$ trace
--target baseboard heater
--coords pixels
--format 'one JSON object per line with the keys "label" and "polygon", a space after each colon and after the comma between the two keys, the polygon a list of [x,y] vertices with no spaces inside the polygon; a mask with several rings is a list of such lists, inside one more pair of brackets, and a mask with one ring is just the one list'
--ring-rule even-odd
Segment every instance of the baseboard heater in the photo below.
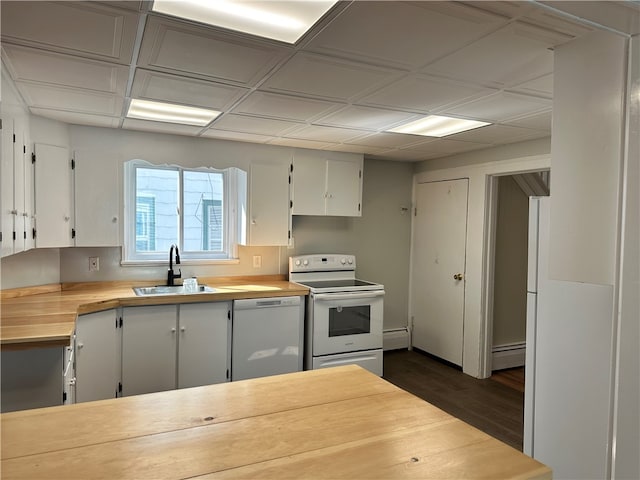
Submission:
{"label": "baseboard heater", "polygon": [[524,366],[525,362],[526,342],[518,342],[514,343],[497,345],[492,348],[492,370],[499,370]]}
{"label": "baseboard heater", "polygon": [[408,328],[404,327],[402,328],[383,330],[383,350],[388,350],[409,349],[409,335]]}

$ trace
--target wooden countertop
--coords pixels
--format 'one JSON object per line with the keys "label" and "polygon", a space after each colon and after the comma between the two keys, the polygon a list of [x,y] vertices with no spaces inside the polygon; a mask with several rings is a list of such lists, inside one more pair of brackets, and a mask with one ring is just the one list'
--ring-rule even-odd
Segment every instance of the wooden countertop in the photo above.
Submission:
{"label": "wooden countertop", "polygon": [[0,344],[3,350],[68,345],[74,329],[77,315],[126,306],[154,305],[219,301],[280,296],[299,296],[308,294],[307,288],[284,280],[284,276],[275,275],[260,277],[237,277],[225,278],[215,277],[199,279],[200,283],[216,288],[215,292],[186,295],[169,295],[138,297],[132,290],[132,286],[147,286],[162,283],[161,281],[77,283],[36,287],[3,291],[0,315]]}
{"label": "wooden countertop", "polygon": [[551,471],[548,467],[359,367],[351,365],[202,387],[64,406],[1,414],[1,470],[4,479],[66,478],[152,479],[219,478],[283,479],[287,478],[376,479],[406,478],[425,479],[551,479]]}

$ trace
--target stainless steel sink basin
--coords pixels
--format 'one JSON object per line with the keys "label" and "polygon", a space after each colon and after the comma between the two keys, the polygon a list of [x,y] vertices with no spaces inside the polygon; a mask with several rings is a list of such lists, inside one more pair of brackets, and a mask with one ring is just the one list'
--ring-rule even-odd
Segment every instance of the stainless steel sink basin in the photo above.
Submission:
{"label": "stainless steel sink basin", "polygon": [[197,290],[195,291],[187,291],[184,286],[180,285],[170,286],[158,285],[160,286],[140,287],[132,287],[137,296],[148,296],[171,295],[189,295],[215,292],[215,289],[205,285],[198,285]]}

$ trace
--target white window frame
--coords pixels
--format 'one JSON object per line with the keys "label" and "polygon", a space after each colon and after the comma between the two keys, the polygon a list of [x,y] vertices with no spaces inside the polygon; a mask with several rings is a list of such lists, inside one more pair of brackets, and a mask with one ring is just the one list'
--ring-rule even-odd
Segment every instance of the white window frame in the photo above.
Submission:
{"label": "white window frame", "polygon": [[183,171],[197,171],[223,174],[223,249],[222,253],[205,251],[185,251],[183,247],[184,227],[183,204],[184,198],[181,190],[179,194],[179,206],[178,237],[175,242],[180,248],[181,264],[220,263],[238,263],[238,243],[244,243],[244,230],[241,226],[246,204],[246,172],[234,167],[221,170],[211,167],[185,167],[177,165],[155,164],[145,160],[135,159],[125,162],[124,167],[123,242],[122,265],[153,265],[164,264],[168,262],[168,252],[161,251],[140,253],[136,252],[136,169],[140,167],[173,170],[177,170],[179,174],[180,190],[183,188]]}

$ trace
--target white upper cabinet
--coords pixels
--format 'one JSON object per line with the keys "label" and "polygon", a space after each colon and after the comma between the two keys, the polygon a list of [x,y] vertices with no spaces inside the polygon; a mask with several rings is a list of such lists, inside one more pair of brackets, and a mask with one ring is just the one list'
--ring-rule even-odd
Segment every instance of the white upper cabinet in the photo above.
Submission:
{"label": "white upper cabinet", "polygon": [[288,244],[291,218],[290,211],[290,189],[289,180],[290,160],[279,163],[266,163],[258,162],[252,163],[250,173],[248,232],[247,244],[257,246],[275,246]]}
{"label": "white upper cabinet", "polygon": [[13,118],[9,118],[3,114],[2,123],[2,154],[0,168],[0,201],[2,238],[1,245],[1,257],[13,254],[13,250],[14,214],[13,196],[14,186],[13,136]]}
{"label": "white upper cabinet", "polygon": [[292,214],[297,215],[361,216],[362,180],[363,156],[356,154],[303,150],[296,150],[294,155],[293,168],[293,201]]}
{"label": "white upper cabinet", "polygon": [[69,149],[64,147],[42,144],[35,144],[35,221],[36,235],[35,244],[37,248],[48,247],[63,247],[72,246],[72,180],[71,159]]}
{"label": "white upper cabinet", "polygon": [[9,105],[3,109],[2,128],[1,195],[0,201],[2,237],[2,243],[1,257],[24,251],[33,247],[32,224],[33,216],[32,201],[33,189],[32,178],[31,151],[29,147],[29,128],[28,113],[15,105]]}
{"label": "white upper cabinet", "polygon": [[98,153],[89,154],[82,152],[76,151],[74,155],[75,163],[74,175],[75,217],[75,246],[87,247],[92,246],[99,246],[104,247],[121,245],[119,233],[120,223],[120,216],[119,212],[120,204],[120,197],[118,175],[118,164],[109,158],[97,158]]}

